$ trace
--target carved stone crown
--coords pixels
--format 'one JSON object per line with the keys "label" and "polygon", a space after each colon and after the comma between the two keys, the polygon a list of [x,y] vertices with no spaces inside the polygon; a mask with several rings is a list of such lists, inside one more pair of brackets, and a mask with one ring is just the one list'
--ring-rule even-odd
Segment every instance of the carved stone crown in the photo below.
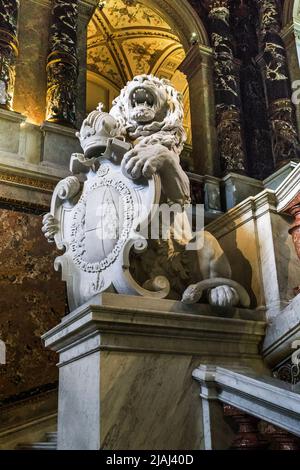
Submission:
{"label": "carved stone crown", "polygon": [[79,139],[86,158],[92,158],[101,156],[106,150],[109,140],[117,136],[118,132],[118,123],[111,115],[102,111],[104,105],[100,104],[96,110],[91,112],[83,122],[81,129],[76,135]]}

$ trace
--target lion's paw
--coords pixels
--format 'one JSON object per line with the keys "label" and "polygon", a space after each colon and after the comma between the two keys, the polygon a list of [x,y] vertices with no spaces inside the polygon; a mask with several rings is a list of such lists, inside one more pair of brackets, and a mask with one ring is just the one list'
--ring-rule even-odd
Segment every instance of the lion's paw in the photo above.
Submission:
{"label": "lion's paw", "polygon": [[43,224],[42,231],[44,234],[46,238],[49,243],[53,243],[54,241],[54,237],[58,231],[58,224],[56,220],[52,215],[53,214],[47,213],[43,218]]}
{"label": "lion's paw", "polygon": [[223,285],[210,290],[209,295],[209,303],[214,306],[226,307],[230,307],[238,305],[240,300],[238,294],[234,288],[224,285]]}
{"label": "lion's paw", "polygon": [[150,179],[154,174],[159,173],[162,168],[168,163],[172,164],[175,158],[173,152],[172,152],[161,144],[144,145],[140,144],[125,154],[122,163],[122,172],[128,177],[135,180],[140,178],[143,176]]}

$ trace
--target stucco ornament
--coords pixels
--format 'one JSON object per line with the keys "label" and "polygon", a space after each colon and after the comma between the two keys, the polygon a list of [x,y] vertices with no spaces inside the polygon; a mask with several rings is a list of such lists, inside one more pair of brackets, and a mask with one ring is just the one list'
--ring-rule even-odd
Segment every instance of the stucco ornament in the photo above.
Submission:
{"label": "stucco ornament", "polygon": [[[190,202],[190,187],[188,178],[180,166],[180,155],[186,138],[183,126],[183,109],[181,96],[168,81],[144,75],[135,78],[122,90],[120,95],[114,102],[110,113],[104,113],[101,106],[86,118],[78,135],[84,154],[72,154],[70,168],[73,175],[60,182],[54,191],[50,213],[45,216],[43,222],[43,231],[49,242],[55,242],[58,248],[66,251],[57,259],[54,266],[62,268],[63,278],[67,283],[70,308],[73,309],[100,293],[106,291],[157,298],[172,298],[188,303],[198,302],[205,294],[210,304],[220,306],[249,305],[249,296],[243,287],[231,280],[231,270],[227,258],[215,238],[207,232],[202,233],[203,244],[199,244],[194,251],[187,248],[197,237],[187,224],[186,208]],[[177,210],[162,237],[159,221],[159,236],[153,237],[149,228],[156,224],[162,206],[170,207],[176,204]],[[176,234],[178,226],[184,227],[179,238]]]}

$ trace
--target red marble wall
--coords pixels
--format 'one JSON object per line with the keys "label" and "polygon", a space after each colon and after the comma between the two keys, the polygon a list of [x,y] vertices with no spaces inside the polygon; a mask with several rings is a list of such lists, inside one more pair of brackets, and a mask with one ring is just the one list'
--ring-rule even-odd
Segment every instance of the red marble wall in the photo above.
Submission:
{"label": "red marble wall", "polygon": [[65,285],[60,279],[60,274],[54,272],[53,263],[56,254],[53,245],[48,245],[41,232],[41,216],[18,211],[0,208],[0,339],[6,343],[7,351],[7,365],[0,365],[0,400],[27,392],[56,382],[58,377],[56,365],[57,356],[43,348],[40,337],[45,332],[57,324],[65,313]]}

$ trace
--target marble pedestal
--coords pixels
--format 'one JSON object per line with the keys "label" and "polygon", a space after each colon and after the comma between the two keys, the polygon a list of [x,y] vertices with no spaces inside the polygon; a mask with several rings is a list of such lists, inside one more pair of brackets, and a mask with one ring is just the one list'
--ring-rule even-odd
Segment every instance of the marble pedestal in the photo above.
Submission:
{"label": "marble pedestal", "polygon": [[[197,385],[192,376],[192,371],[202,363],[248,367],[260,373],[265,372],[259,352],[259,347],[265,333],[265,323],[258,312],[240,309],[216,309],[206,305],[185,306],[179,302],[156,300],[112,294],[103,294],[65,317],[60,324],[43,336],[45,346],[59,353],[58,449],[108,449],[112,450],[197,449],[203,448],[202,406]],[[227,424],[220,422],[220,429]]]}

